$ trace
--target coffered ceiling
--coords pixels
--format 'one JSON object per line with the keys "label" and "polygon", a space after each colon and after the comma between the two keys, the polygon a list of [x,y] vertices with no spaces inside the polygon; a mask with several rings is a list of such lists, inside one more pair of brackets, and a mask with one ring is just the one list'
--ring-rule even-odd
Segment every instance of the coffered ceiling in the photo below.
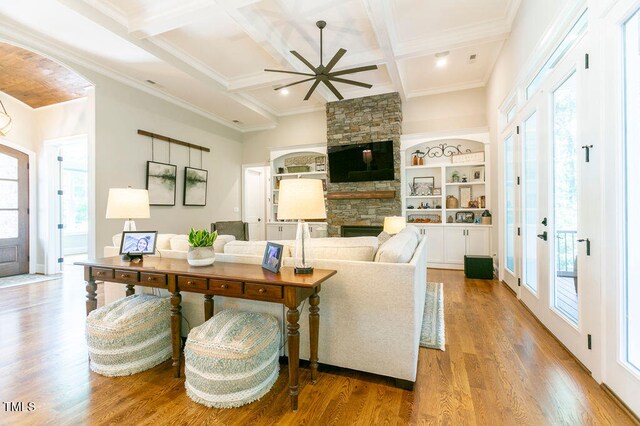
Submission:
{"label": "coffered ceiling", "polygon": [[[15,32],[44,41],[84,64],[131,84],[156,92],[201,114],[243,131],[274,127],[281,116],[323,109],[326,102],[335,100],[334,94],[321,85],[308,102],[302,99],[312,82],[291,87],[287,96],[275,91],[273,87],[298,81],[295,76],[263,72],[264,67],[304,72],[309,70],[289,52],[294,49],[315,64],[319,63],[319,34],[314,22],[321,19],[327,21],[324,37],[324,58],[325,64],[340,47],[348,50],[334,70],[377,64],[378,70],[354,74],[349,78],[373,84],[372,90],[335,83],[341,93],[348,98],[398,91],[404,99],[485,85],[504,41],[508,36],[521,0],[327,0],[316,2],[297,0],[22,0],[18,2],[0,2],[0,23],[8,34]],[[446,65],[438,67],[436,54],[447,52]]]}

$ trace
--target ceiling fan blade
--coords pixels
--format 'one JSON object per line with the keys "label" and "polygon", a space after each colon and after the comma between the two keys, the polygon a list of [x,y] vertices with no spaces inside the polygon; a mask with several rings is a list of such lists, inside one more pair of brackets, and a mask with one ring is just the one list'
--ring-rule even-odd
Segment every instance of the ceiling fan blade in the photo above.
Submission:
{"label": "ceiling fan blade", "polygon": [[277,90],[276,91],[281,89],[295,85],[306,82],[316,79],[315,75],[314,77],[306,79],[301,80],[287,85],[277,87],[273,90]]}
{"label": "ceiling fan blade", "polygon": [[305,73],[291,71],[281,70],[268,69],[264,69],[264,71],[269,72],[283,73],[290,74],[300,75],[309,76],[315,76],[315,74]]}
{"label": "ceiling fan blade", "polygon": [[347,51],[345,49],[341,48],[340,48],[326,66],[324,72],[326,74],[328,74],[331,70]]}
{"label": "ceiling fan blade", "polygon": [[329,80],[341,83],[343,83],[358,86],[366,88],[370,88],[373,86],[370,84],[364,83],[352,80],[340,78],[332,77],[334,76],[328,76]]}
{"label": "ceiling fan blade", "polygon": [[324,84],[329,88],[338,99],[338,100],[342,100],[344,99],[343,97],[335,87],[329,80],[323,80]]}
{"label": "ceiling fan blade", "polygon": [[316,68],[308,61],[301,55],[297,52],[292,50],[292,51],[289,52],[291,53],[297,58],[301,61],[309,68],[316,73]]}
{"label": "ceiling fan blade", "polygon": [[316,79],[316,80],[313,84],[310,89],[307,93],[304,99],[305,101],[309,99],[312,94],[320,82],[321,81],[320,79]]}
{"label": "ceiling fan blade", "polygon": [[353,73],[355,73],[367,71],[374,70],[378,68],[376,65],[368,65],[370,66],[366,66],[343,70],[331,73],[330,74],[331,76],[335,76]]}

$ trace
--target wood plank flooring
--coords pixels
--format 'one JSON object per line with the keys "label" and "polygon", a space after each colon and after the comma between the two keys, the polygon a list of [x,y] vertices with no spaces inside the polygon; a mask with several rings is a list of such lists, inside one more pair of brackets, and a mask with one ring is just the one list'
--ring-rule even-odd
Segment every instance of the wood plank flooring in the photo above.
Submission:
{"label": "wood plank flooring", "polygon": [[[80,275],[71,272],[64,280],[40,283],[0,290],[0,424],[145,424],[234,425],[260,424],[349,425],[353,424],[544,425],[625,425],[634,423],[559,344],[538,323],[504,286],[496,281],[466,280],[460,271],[429,270],[429,280],[445,282],[446,351],[420,349],[418,381],[413,392],[396,388],[388,378],[321,365],[319,383],[311,386],[308,368],[301,368],[300,409],[295,413],[289,411],[286,368],[282,366],[279,379],[269,393],[261,400],[238,409],[215,410],[194,403],[186,397],[183,379],[173,379],[170,361],[144,373],[122,378],[104,378],[89,370],[84,335],[84,285]],[[25,412],[7,412],[3,402],[24,402]],[[26,412],[26,402],[35,403],[35,411]]]}

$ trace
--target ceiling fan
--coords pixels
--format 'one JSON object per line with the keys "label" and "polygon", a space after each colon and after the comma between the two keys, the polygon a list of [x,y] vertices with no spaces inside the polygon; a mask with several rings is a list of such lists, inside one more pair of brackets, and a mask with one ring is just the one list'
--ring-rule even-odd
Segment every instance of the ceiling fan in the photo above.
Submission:
{"label": "ceiling fan", "polygon": [[338,77],[343,75],[377,69],[376,65],[363,66],[334,72],[330,72],[346,52],[344,48],[340,48],[327,65],[323,65],[323,44],[322,31],[326,26],[326,22],[321,20],[316,22],[316,26],[320,29],[320,65],[316,68],[306,59],[296,51],[291,51],[291,53],[313,71],[313,73],[306,73],[282,70],[266,69],[264,71],[299,75],[311,77],[293,83],[275,88],[274,90],[278,90],[295,85],[310,81],[315,80],[310,89],[303,100],[308,100],[319,84],[320,82],[324,83],[339,100],[345,99],[331,82],[335,82],[348,84],[366,88],[372,88],[371,84],[364,83]]}

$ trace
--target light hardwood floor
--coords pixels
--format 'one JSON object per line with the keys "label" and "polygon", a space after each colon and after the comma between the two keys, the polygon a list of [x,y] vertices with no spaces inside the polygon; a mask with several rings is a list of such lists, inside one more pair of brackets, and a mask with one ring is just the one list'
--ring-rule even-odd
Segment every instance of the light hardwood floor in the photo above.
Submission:
{"label": "light hardwood floor", "polygon": [[238,409],[216,410],[195,404],[186,397],[183,379],[173,379],[170,361],[143,373],[121,378],[105,378],[89,371],[84,340],[84,284],[79,274],[72,273],[63,280],[0,289],[0,402],[34,402],[36,411],[8,413],[0,404],[0,424],[314,424],[450,424],[569,425],[592,424],[628,425],[634,423],[557,342],[537,322],[504,286],[496,281],[466,280],[461,272],[429,270],[429,280],[445,282],[446,351],[420,349],[417,384],[414,392],[398,389],[389,378],[324,366],[317,384],[311,386],[308,369],[302,368],[299,412],[289,412],[286,368],[281,369],[280,377],[270,392],[259,401]]}

